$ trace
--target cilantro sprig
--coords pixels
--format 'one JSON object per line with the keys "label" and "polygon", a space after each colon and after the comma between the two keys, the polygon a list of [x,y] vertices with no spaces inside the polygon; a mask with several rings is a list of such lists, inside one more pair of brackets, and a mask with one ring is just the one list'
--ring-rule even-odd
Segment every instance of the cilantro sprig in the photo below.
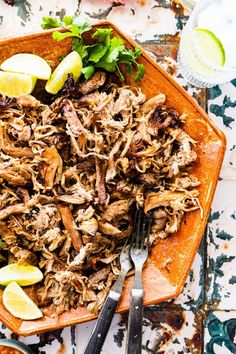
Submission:
{"label": "cilantro sprig", "polygon": [[72,46],[72,50],[79,53],[83,62],[83,67],[82,72],[86,80],[87,78],[88,80],[99,67],[109,72],[117,72],[123,82],[124,77],[120,69],[119,64],[123,64],[128,72],[133,75],[136,74],[134,79],[137,83],[145,74],[145,69],[144,65],[137,62],[137,60],[141,54],[141,50],[138,46],[133,49],[135,50],[127,49],[122,38],[113,35],[113,30],[110,28],[101,28],[93,29],[89,20],[81,16],[77,18],[74,18],[70,16],[64,16],[61,22],[57,18],[47,17],[43,17],[42,29],[48,29],[62,27],[66,28],[67,31],[62,33],[58,31],[53,32],[53,38],[58,41],[65,39],[63,38],[73,37]]}

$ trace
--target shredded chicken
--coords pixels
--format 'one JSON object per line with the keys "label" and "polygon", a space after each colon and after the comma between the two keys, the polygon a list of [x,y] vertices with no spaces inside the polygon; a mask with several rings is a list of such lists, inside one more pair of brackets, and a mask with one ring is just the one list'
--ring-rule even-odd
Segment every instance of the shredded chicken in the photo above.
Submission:
{"label": "shredded chicken", "polygon": [[181,128],[186,118],[165,104],[166,97],[162,92],[147,100],[141,89],[109,83],[104,72],[97,72],[91,79],[75,85],[71,96],[63,88],[61,96],[56,98],[49,106],[29,95],[14,99],[0,97],[0,233],[10,262],[26,262],[37,265],[44,274],[44,278],[37,288],[36,301],[45,313],[53,317],[78,306],[86,306],[91,311],[96,313],[100,310],[111,286],[119,274],[119,255],[123,244],[132,232],[132,216],[135,205],[142,208],[152,217],[151,242],[153,243],[177,231],[185,213],[199,208],[197,185],[201,182],[189,172],[197,157],[194,147],[196,142]]}

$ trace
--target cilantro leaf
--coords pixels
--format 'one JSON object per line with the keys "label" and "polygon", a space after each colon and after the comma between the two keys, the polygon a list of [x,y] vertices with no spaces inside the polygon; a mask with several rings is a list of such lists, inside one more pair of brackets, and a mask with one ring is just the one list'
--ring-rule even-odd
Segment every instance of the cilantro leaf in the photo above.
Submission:
{"label": "cilantro leaf", "polygon": [[114,31],[110,28],[98,28],[94,34],[93,35],[94,38],[97,38],[98,41],[104,43],[108,48],[110,44],[110,39],[111,33]]}
{"label": "cilantro leaf", "polygon": [[[80,16],[74,19],[70,16],[64,16],[61,22],[57,18],[43,17],[42,28],[46,29],[58,27],[66,27],[66,32],[55,31],[53,34],[53,38],[58,41],[65,39],[63,38],[73,37],[72,46],[72,50],[76,51],[80,54],[84,68],[82,69],[85,79],[89,79],[93,74],[97,68],[101,68],[109,72],[114,72],[116,71],[122,81],[125,79],[120,69],[119,64],[121,63],[125,64],[124,68],[126,68],[127,72],[133,76],[135,67],[137,70],[134,80],[136,81],[140,80],[143,76],[145,72],[145,67],[135,61],[141,56],[141,50],[137,45],[133,50],[125,48],[124,42],[122,38],[115,36],[112,37],[113,32],[113,28],[97,28],[92,30],[92,36],[90,31],[92,27],[91,23],[88,17]],[[85,39],[87,34],[92,40],[87,42]],[[88,32],[89,33],[82,36],[84,32]]]}
{"label": "cilantro leaf", "polygon": [[64,39],[64,38],[71,37],[79,37],[80,39],[81,35],[80,30],[77,26],[78,25],[72,24],[68,32],[64,32],[62,33],[58,31],[53,32],[53,38],[58,41],[60,41]]}
{"label": "cilantro leaf", "polygon": [[80,29],[76,24],[72,24],[69,30],[70,30],[73,36],[77,37],[81,37],[81,33]]}
{"label": "cilantro leaf", "polygon": [[81,71],[84,75],[85,79],[88,80],[93,74],[95,70],[94,66],[92,65],[91,65],[84,67]]}
{"label": "cilantro leaf", "polygon": [[124,43],[122,39],[117,37],[113,37],[111,40],[109,49],[106,55],[106,61],[109,63],[113,62],[111,61],[116,61],[120,52],[125,49],[124,45],[123,43]]}
{"label": "cilantro leaf", "polygon": [[116,67],[118,74],[122,82],[123,80],[124,82],[124,77],[117,63]]}
{"label": "cilantro leaf", "polygon": [[136,46],[133,51],[132,54],[133,52],[133,56],[135,60],[140,57],[140,56],[142,53],[142,51],[140,47]]}
{"label": "cilantro leaf", "polygon": [[74,39],[72,45],[72,49],[73,51],[77,51],[80,54],[82,61],[88,56],[88,51],[87,47],[82,39],[76,39],[78,38]]}
{"label": "cilantro leaf", "polygon": [[124,63],[135,62],[135,61],[141,54],[141,49],[138,47],[134,47],[136,48],[132,51],[133,50],[124,49],[119,55],[119,62]]}
{"label": "cilantro leaf", "polygon": [[70,32],[66,32],[62,33],[58,31],[54,31],[52,35],[53,39],[57,40],[55,41],[60,41],[68,37],[70,37],[75,36]]}
{"label": "cilantro leaf", "polygon": [[132,51],[130,50],[124,49],[126,50],[123,50],[120,54],[119,52],[119,56],[118,61],[121,63],[129,63],[134,61]]}
{"label": "cilantro leaf", "polygon": [[49,16],[46,16],[42,18],[43,23],[42,21],[41,27],[44,29],[47,29],[56,28],[61,26],[61,23],[56,19],[58,18],[53,18]]}
{"label": "cilantro leaf", "polygon": [[72,16],[64,16],[62,20],[62,23],[66,26],[72,25],[74,20]]}
{"label": "cilantro leaf", "polygon": [[117,66],[115,65],[117,65],[116,62],[108,63],[108,62],[104,60],[100,60],[97,64],[96,62],[96,67],[102,68],[109,72],[113,72],[115,71]]}
{"label": "cilantro leaf", "polygon": [[82,16],[82,15],[80,16],[75,18],[73,23],[79,28],[80,32],[80,34],[85,33],[83,32],[89,31],[92,27],[92,25],[90,19],[86,16]]}
{"label": "cilantro leaf", "polygon": [[105,54],[106,53],[108,48],[104,44],[100,43],[93,46],[92,47],[90,51],[89,61],[97,63]]}
{"label": "cilantro leaf", "polygon": [[145,68],[143,64],[140,64],[136,63],[138,71],[137,75],[135,76],[134,81],[136,82],[143,78],[143,77],[145,73]]}
{"label": "cilantro leaf", "polygon": [[127,62],[126,65],[126,69],[129,74],[133,75],[134,72],[132,63],[131,62]]}

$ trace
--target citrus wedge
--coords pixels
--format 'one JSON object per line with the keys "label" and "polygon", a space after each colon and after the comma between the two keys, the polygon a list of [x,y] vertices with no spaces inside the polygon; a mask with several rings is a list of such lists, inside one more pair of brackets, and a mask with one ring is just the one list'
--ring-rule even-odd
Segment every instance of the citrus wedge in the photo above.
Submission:
{"label": "citrus wedge", "polygon": [[82,60],[80,56],[77,52],[73,51],[74,52],[69,53],[60,63],[56,68],[47,82],[45,87],[46,91],[52,94],[55,94],[62,88],[70,73],[73,75],[75,81],[78,80],[78,79],[81,74],[82,64]]}
{"label": "citrus wedge", "polygon": [[223,67],[225,63],[225,52],[224,47],[222,43],[218,37],[212,32],[206,29],[197,27],[193,29],[193,39],[197,50],[200,54],[202,58],[209,62],[209,64],[218,66]]}
{"label": "citrus wedge", "polygon": [[43,316],[42,312],[40,310],[36,305],[28,296],[16,282],[12,282],[4,289],[3,294],[3,304],[8,311],[14,316],[21,319],[26,320],[32,320],[37,319]]}
{"label": "citrus wedge", "polygon": [[16,97],[28,94],[30,94],[33,90],[37,80],[36,78],[28,74],[13,73],[0,71],[0,93],[6,96],[11,97]]}
{"label": "citrus wedge", "polygon": [[13,72],[20,73],[29,74],[36,77],[40,79],[47,80],[50,78],[51,73],[51,69],[49,65],[44,59],[39,56],[33,54],[23,53],[21,54],[16,54],[5,60],[0,66],[3,71]]}
{"label": "citrus wedge", "polygon": [[0,285],[4,285],[5,286],[9,284],[14,281],[18,283],[19,285],[24,286],[31,285],[41,281],[43,279],[43,275],[39,268],[29,265],[20,265],[16,263],[12,264],[10,264],[0,269]]}

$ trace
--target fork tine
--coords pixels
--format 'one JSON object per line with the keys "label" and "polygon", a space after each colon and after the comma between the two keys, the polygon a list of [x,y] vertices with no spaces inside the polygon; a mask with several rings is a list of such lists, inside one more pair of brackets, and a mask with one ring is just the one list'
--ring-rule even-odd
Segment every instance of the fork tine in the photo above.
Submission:
{"label": "fork tine", "polygon": [[133,244],[135,237],[137,233],[137,229],[138,213],[138,209],[135,209],[134,218],[133,226],[133,230],[131,240],[131,244]]}
{"label": "fork tine", "polygon": [[142,225],[141,240],[141,249],[145,248],[144,247],[144,242],[146,238],[146,231],[145,233],[146,229],[146,224],[145,215],[143,215],[142,221]]}
{"label": "fork tine", "polygon": [[128,249],[130,245],[129,240],[129,238],[127,237],[125,242],[122,248],[121,253],[122,254],[124,254]]}
{"label": "fork tine", "polygon": [[140,208],[135,210],[134,221],[134,228],[131,240],[130,247],[138,249],[144,249],[148,247],[149,239],[150,228],[151,222],[150,218],[145,215],[144,211]]}
{"label": "fork tine", "polygon": [[141,239],[141,249],[145,249],[147,244],[148,244],[149,240],[150,224],[150,220],[143,211],[143,223]]}
{"label": "fork tine", "polygon": [[132,233],[130,237],[130,249],[132,248],[136,239],[137,227],[137,219],[138,211],[139,210],[135,209],[134,218],[133,224],[133,228]]}
{"label": "fork tine", "polygon": [[135,244],[136,248],[138,248],[138,244],[140,232],[140,214],[141,212],[139,208],[138,212],[137,227],[136,233],[135,236]]}
{"label": "fork tine", "polygon": [[140,211],[142,210],[138,209],[135,209],[134,224],[134,228],[132,236],[131,243],[132,246],[136,246],[137,247],[138,238],[140,230]]}
{"label": "fork tine", "polygon": [[148,250],[149,246],[150,234],[151,222],[150,218],[147,218],[147,222],[146,235],[146,239],[145,246]]}

